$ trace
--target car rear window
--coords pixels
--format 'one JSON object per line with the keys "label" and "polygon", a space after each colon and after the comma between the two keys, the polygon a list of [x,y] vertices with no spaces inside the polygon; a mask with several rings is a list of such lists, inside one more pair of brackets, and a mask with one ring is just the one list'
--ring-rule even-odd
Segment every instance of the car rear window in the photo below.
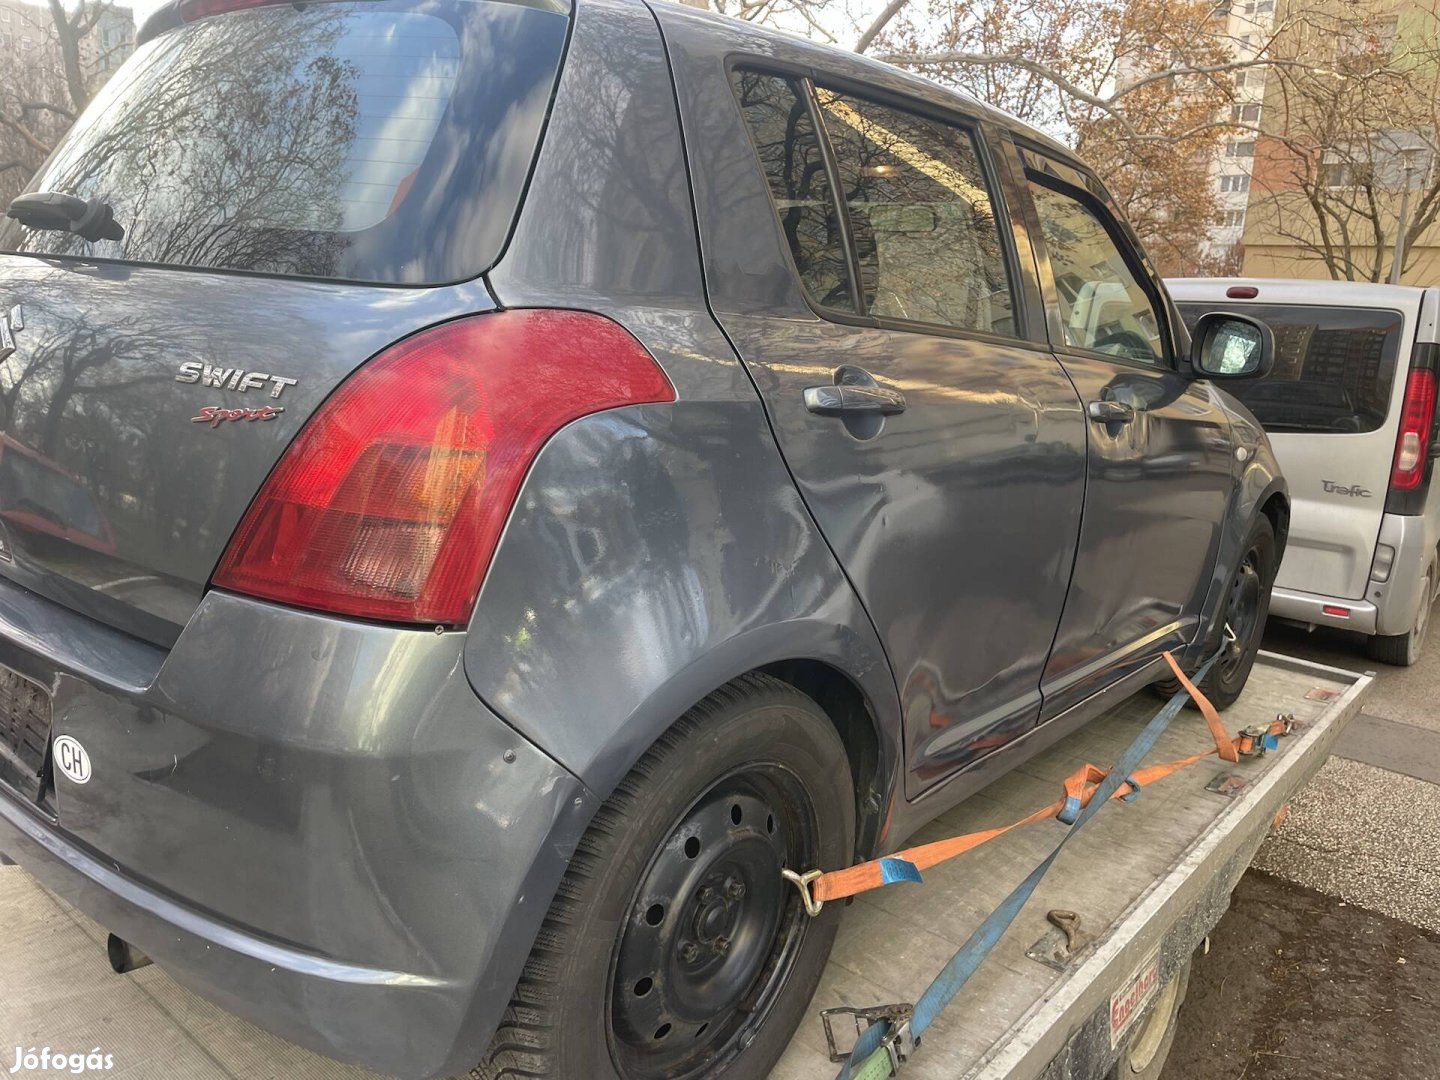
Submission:
{"label": "car rear window", "polygon": [[[1225,389],[1243,402],[1267,430],[1278,432],[1333,433],[1362,433],[1375,431],[1385,423],[1392,395],[1403,319],[1399,312],[1377,309],[1246,304],[1243,311],[1266,322],[1275,334],[1276,360],[1272,372],[1262,379],[1228,382]],[[1177,304],[1188,328],[1193,329],[1198,317],[1225,305],[1185,302]]]}
{"label": "car rear window", "polygon": [[81,118],[29,188],[109,201],[126,234],[123,240],[88,242],[70,233],[30,230],[10,220],[0,230],[0,250],[164,265],[400,284],[442,283],[473,277],[493,264],[508,235],[538,143],[562,56],[568,20],[559,6],[484,0],[434,0],[422,4],[366,1],[266,6],[208,17],[171,29],[141,46]]}

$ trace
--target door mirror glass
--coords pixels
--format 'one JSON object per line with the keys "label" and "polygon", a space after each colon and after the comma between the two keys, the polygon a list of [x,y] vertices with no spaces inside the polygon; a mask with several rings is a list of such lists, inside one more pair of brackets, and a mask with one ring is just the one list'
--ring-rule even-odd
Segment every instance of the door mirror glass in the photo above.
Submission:
{"label": "door mirror glass", "polygon": [[1274,361],[1274,337],[1268,326],[1258,320],[1227,312],[1212,312],[1201,316],[1195,325],[1192,340],[1192,364],[1197,374],[1212,378],[1255,378],[1269,373]]}

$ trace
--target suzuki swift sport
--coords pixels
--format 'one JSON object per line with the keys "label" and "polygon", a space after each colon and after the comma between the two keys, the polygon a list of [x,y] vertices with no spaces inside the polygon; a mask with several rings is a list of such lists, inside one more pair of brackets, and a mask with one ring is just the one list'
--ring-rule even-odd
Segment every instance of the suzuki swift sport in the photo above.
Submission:
{"label": "suzuki swift sport", "polygon": [[836,869],[896,848],[919,826],[1127,695],[1218,653],[1204,687],[1221,707],[1239,695],[1255,657],[1289,514],[1285,486],[1260,426],[1218,386],[1269,368],[1270,331],[1246,315],[1200,313],[1192,339],[1099,179],[1063,147],[978,102],[870,61],[673,5],[632,0],[179,1],[146,22],[137,49],[7,212],[0,249],[0,851],[198,992],[291,1040],[392,1074],[636,1079],[764,1076],[800,1020],[832,945],[841,904],[811,919],[782,870]]}

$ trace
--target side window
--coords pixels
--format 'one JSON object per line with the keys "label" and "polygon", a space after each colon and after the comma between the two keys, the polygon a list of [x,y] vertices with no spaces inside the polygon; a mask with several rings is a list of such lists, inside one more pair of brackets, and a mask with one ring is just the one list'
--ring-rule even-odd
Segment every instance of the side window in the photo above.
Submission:
{"label": "side window", "polygon": [[1032,181],[1030,186],[1055,279],[1067,345],[1158,364],[1165,356],[1162,322],[1148,293],[1140,284],[1106,226],[1091,208],[1075,197]]}
{"label": "side window", "polygon": [[738,100],[768,182],[777,213],[802,283],[812,303],[855,314],[845,250],[840,233],[835,203],[818,138],[804,97],[794,81],[778,76],[741,69],[733,77]]}
{"label": "side window", "polygon": [[994,209],[973,137],[961,128],[822,88],[816,88],[822,118],[835,154],[839,183],[847,205],[857,255],[863,297],[870,315],[922,322],[1009,336],[1015,335],[1013,298]]}

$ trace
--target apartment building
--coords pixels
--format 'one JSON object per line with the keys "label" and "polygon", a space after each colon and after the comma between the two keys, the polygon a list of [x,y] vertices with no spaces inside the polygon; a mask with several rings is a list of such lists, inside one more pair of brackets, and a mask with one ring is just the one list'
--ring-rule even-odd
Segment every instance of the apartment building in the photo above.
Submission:
{"label": "apartment building", "polygon": [[1243,229],[1243,271],[1246,275],[1327,278],[1390,281],[1398,236],[1407,233],[1404,283],[1440,284],[1440,223],[1434,212],[1440,200],[1437,133],[1440,123],[1440,0],[1280,0],[1283,30],[1277,33],[1271,52],[1279,60],[1296,64],[1271,77],[1261,107]]}
{"label": "apartment building", "polygon": [[[1264,107],[1266,69],[1258,67],[1239,69],[1234,75],[1234,101],[1228,117],[1217,117],[1252,129],[1237,128],[1228,131],[1209,167],[1209,180],[1216,195],[1220,216],[1203,247],[1202,255],[1214,263],[1221,264],[1231,260],[1242,239],[1249,199],[1256,142]],[[1225,20],[1224,39],[1229,42],[1234,61],[1254,60],[1265,48],[1270,35],[1274,17],[1275,0],[1232,0],[1216,7],[1216,17]]]}

